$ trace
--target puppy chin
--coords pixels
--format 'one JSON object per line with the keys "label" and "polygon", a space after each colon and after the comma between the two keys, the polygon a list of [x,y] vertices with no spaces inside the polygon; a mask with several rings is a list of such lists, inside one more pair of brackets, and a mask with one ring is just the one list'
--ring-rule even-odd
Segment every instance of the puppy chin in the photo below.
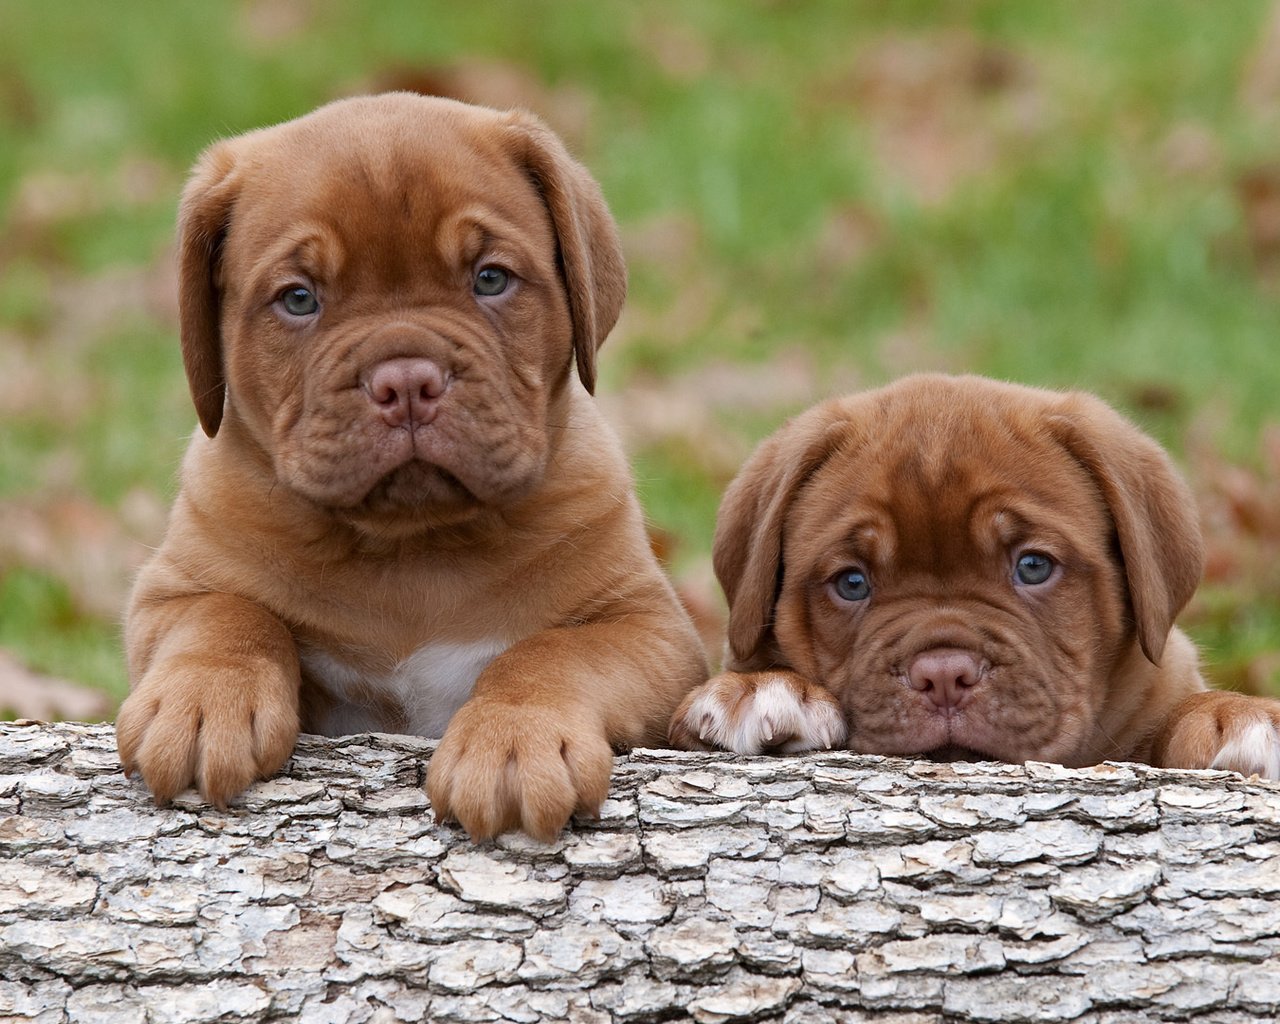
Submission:
{"label": "puppy chin", "polygon": [[992,761],[1001,759],[990,754],[955,745],[947,745],[930,751],[921,752],[921,757],[926,760],[942,763]]}
{"label": "puppy chin", "polygon": [[946,742],[928,749],[917,744],[903,743],[900,749],[877,751],[886,755],[925,760],[937,763],[968,762],[991,762],[1020,763],[1026,760],[1045,760],[1038,755],[1018,756],[1009,751],[1004,751],[967,746],[952,742]]}
{"label": "puppy chin", "polygon": [[353,523],[377,524],[379,530],[397,520],[423,528],[465,520],[485,509],[499,509],[519,501],[535,489],[542,477],[542,466],[529,465],[525,472],[501,474],[463,473],[421,458],[409,458],[389,467],[374,460],[359,474],[320,478],[314,465],[300,466],[301,472],[280,474],[281,482],[309,501]]}
{"label": "puppy chin", "polygon": [[905,734],[876,736],[852,734],[848,746],[855,752],[924,759],[936,762],[989,761],[1017,764],[1032,760],[1067,763],[1078,744],[1063,731],[1049,737],[1022,737],[1016,740],[984,728],[969,729],[953,724],[950,728],[940,716],[931,722],[919,723],[916,728]]}
{"label": "puppy chin", "polygon": [[443,468],[419,461],[411,461],[386,474],[375,483],[358,503],[344,511],[385,518],[429,516],[434,513],[443,516],[479,507],[482,503],[457,477]]}

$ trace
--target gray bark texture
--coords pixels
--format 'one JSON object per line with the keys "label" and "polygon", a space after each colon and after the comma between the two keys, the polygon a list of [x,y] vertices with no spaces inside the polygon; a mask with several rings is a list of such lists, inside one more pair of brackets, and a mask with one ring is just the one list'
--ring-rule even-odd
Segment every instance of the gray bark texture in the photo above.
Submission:
{"label": "gray bark texture", "polygon": [[432,743],[407,737],[304,738],[281,776],[255,786],[227,812],[205,808],[189,794],[163,810],[120,772],[110,726],[0,724],[0,1020],[105,1024],[271,1021],[336,1022],[783,1022],[1088,1021],[1274,1021],[1280,1004],[1280,787],[1221,772],[1173,772],[1123,764],[1071,771],[1054,765],[938,764],[832,753],[773,759],[642,750],[618,759],[610,797],[598,820],[577,822],[550,846],[514,834],[478,847],[456,828],[436,825],[421,786]]}

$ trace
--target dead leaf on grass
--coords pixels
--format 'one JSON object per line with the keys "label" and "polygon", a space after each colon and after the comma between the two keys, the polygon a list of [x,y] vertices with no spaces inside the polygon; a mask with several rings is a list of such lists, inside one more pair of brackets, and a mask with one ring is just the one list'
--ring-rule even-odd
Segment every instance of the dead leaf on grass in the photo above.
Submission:
{"label": "dead leaf on grass", "polygon": [[1275,3],[1258,36],[1258,40],[1250,58],[1246,61],[1240,87],[1240,96],[1245,105],[1260,113],[1276,113],[1280,103],[1280,3]]}
{"label": "dead leaf on grass", "polygon": [[725,426],[726,419],[739,416],[745,411],[779,420],[829,395],[857,386],[854,374],[821,371],[809,353],[802,349],[790,349],[763,363],[709,362],[692,371],[658,380],[632,380],[623,390],[599,395],[598,402],[630,451],[674,441],[685,442],[699,469],[711,478],[726,483],[734,476],[752,447],[753,441]]}
{"label": "dead leaf on grass", "polygon": [[727,606],[712,567],[710,558],[704,558],[679,573],[674,582],[677,595],[693,621],[704,647],[712,672],[718,671],[722,663],[726,638],[727,616]]}
{"label": "dead leaf on grass", "polygon": [[719,664],[726,635],[727,608],[709,557],[702,557],[692,564],[675,569],[673,564],[679,556],[680,540],[673,532],[649,523],[648,534],[652,550],[671,576],[677,596],[693,622],[709,658],[713,672]]}
{"label": "dead leaf on grass", "polygon": [[645,18],[636,22],[632,37],[635,46],[653,57],[656,63],[668,77],[676,81],[692,83],[702,79],[712,70],[713,54],[705,38],[695,33],[689,26],[664,16]]}
{"label": "dead leaf on grass", "polygon": [[1255,269],[1261,283],[1271,289],[1280,288],[1280,163],[1255,167],[1240,174],[1236,179],[1235,190],[1243,217],[1250,251]]}
{"label": "dead leaf on grass", "polygon": [[621,225],[622,246],[628,262],[634,272],[645,266],[653,272],[660,273],[669,278],[680,278],[689,274],[706,255],[706,245],[701,223],[686,212],[665,211],[641,221]]}
{"label": "dead leaf on grass", "polygon": [[[821,83],[814,102],[851,104],[869,121],[876,158],[891,178],[902,182],[926,205],[945,201],[961,182],[995,166],[1013,139],[1021,143],[1029,133],[1041,130],[1044,120],[1043,103],[1029,64],[1015,52],[965,32],[953,31],[938,34],[886,35],[852,57],[848,68]],[[993,111],[988,102],[995,97],[1014,101]]]}
{"label": "dead leaf on grass", "polygon": [[137,491],[126,502],[129,520],[82,497],[75,496],[49,500],[15,499],[0,503],[0,571],[9,566],[21,566],[39,571],[64,582],[79,612],[112,622],[120,618],[133,576],[160,537],[165,512],[159,499]]}
{"label": "dead leaf on grass", "polygon": [[693,338],[704,334],[716,325],[716,319],[726,304],[724,285],[715,280],[704,269],[687,275],[679,288],[673,290],[671,300],[666,306],[647,305],[631,302],[624,306],[622,314],[608,341],[611,350],[616,351],[641,340],[657,351],[686,351]]}
{"label": "dead leaf on grass", "polygon": [[1171,176],[1179,178],[1202,179],[1216,179],[1222,168],[1223,162],[1222,148],[1219,140],[1208,126],[1195,121],[1183,121],[1173,127],[1159,147],[1159,162]]}
{"label": "dead leaf on grass", "polygon": [[1207,549],[1206,582],[1230,586],[1243,604],[1253,600],[1280,601],[1280,425],[1271,425],[1263,429],[1259,441],[1259,457],[1255,465],[1242,465],[1225,460],[1209,439],[1212,433],[1206,424],[1195,424],[1187,444],[1189,472],[1197,497]]}
{"label": "dead leaf on grass", "polygon": [[10,223],[23,230],[34,231],[47,225],[68,222],[115,208],[129,209],[166,200],[177,193],[178,182],[171,168],[155,160],[134,156],[125,159],[108,175],[93,171],[40,170],[30,173],[17,183],[10,207]]}
{"label": "dead leaf on grass", "polygon": [[888,375],[894,377],[913,373],[936,372],[959,374],[970,372],[969,355],[961,350],[947,351],[934,344],[934,335],[923,315],[911,317],[906,323],[881,335],[875,345],[878,361]]}
{"label": "dead leaf on grass", "polygon": [[0,68],[0,118],[8,121],[14,126],[28,131],[35,128],[40,119],[40,107],[34,91],[29,83],[15,68]]}
{"label": "dead leaf on grass", "polygon": [[314,24],[316,17],[316,4],[310,0],[249,0],[241,5],[237,22],[240,38],[249,49],[259,52],[271,52],[279,45],[301,35]]}
{"label": "dead leaf on grass", "polygon": [[24,343],[23,339],[0,331],[0,419],[37,413],[48,413],[48,407],[44,402],[44,396],[49,387],[50,370],[47,358]]}
{"label": "dead leaf on grass", "polygon": [[840,203],[828,211],[813,246],[812,258],[815,268],[823,272],[814,278],[820,282],[838,282],[844,274],[862,264],[886,236],[886,229],[882,219],[867,205],[854,203]]}
{"label": "dead leaf on grass", "polygon": [[502,110],[518,108],[531,111],[541,117],[566,140],[571,149],[578,150],[585,144],[593,113],[593,102],[588,92],[570,85],[548,85],[530,71],[514,64],[491,60],[470,60],[447,65],[429,66],[402,65],[387,68],[375,74],[358,92],[407,91],[424,95],[445,97]]}
{"label": "dead leaf on grass", "polygon": [[9,652],[0,649],[0,716],[40,721],[101,721],[112,714],[112,703],[105,694],[67,681],[39,674],[28,669]]}

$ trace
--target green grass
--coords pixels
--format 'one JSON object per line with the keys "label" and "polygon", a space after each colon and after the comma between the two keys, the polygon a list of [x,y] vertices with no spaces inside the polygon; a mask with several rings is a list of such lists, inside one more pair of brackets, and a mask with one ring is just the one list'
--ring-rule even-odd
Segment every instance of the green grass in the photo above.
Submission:
{"label": "green grass", "polygon": [[[678,381],[711,364],[767,365],[803,348],[822,380],[881,382],[912,368],[959,368],[1043,385],[1090,387],[1125,408],[1178,453],[1190,429],[1206,429],[1224,456],[1253,465],[1259,432],[1280,407],[1280,288],[1256,271],[1237,185],[1240,174],[1280,158],[1280,96],[1254,106],[1240,98],[1273,5],[1264,0],[1047,3],[811,0],[798,4],[491,0],[488,4],[285,2],[270,5],[303,20],[276,37],[254,17],[255,3],[0,2],[0,351],[56,380],[75,400],[0,393],[0,502],[84,494],[114,516],[131,493],[171,494],[173,472],[193,423],[170,319],[147,305],[94,318],[103,275],[125,268],[164,284],[177,191],[194,156],[214,138],[294,116],[393,71],[492,61],[516,67],[531,83],[531,97],[579,95],[588,114],[575,148],[600,179],[628,239],[665,217],[688,231],[677,259],[633,253],[629,329],[603,351],[605,391],[622,392],[639,380]],[[0,641],[36,667],[108,683],[119,657],[114,624],[62,613],[56,581],[0,560]],[[654,521],[678,537],[680,566],[706,557],[724,470],[704,459],[700,439],[654,435],[633,450],[642,497]],[[1280,594],[1227,584],[1208,595],[1194,625],[1216,662],[1234,667],[1280,646]],[[758,406],[716,409],[714,422],[744,450],[794,410],[762,393]],[[914,184],[919,173],[972,145],[978,153],[930,197]],[[833,221],[846,213],[864,219],[868,236],[843,256],[829,239]],[[886,134],[914,132],[894,166],[881,156]],[[964,55],[981,50],[992,81],[974,86]],[[698,315],[663,316],[694,296]],[[1190,137],[1190,164],[1170,141]],[[32,199],[54,194],[52,211]]]}

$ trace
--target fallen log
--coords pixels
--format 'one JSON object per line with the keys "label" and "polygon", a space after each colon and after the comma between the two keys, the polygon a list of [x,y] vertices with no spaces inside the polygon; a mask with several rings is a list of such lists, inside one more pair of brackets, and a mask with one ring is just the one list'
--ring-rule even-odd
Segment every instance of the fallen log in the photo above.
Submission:
{"label": "fallen log", "polygon": [[1054,765],[940,764],[832,753],[786,758],[751,758],[644,750],[618,759],[612,790],[598,820],[577,822],[550,846],[514,834],[478,847],[456,828],[436,824],[421,786],[433,743],[408,737],[303,738],[286,769],[221,813],[186,795],[162,810],[120,773],[111,727],[74,724],[0,724],[0,1020],[108,1024],[151,1022],[625,1021],[911,1022],[948,1021],[1274,1021],[1280,1004],[1280,787],[1221,772],[1177,772],[1124,764],[1070,771]]}

